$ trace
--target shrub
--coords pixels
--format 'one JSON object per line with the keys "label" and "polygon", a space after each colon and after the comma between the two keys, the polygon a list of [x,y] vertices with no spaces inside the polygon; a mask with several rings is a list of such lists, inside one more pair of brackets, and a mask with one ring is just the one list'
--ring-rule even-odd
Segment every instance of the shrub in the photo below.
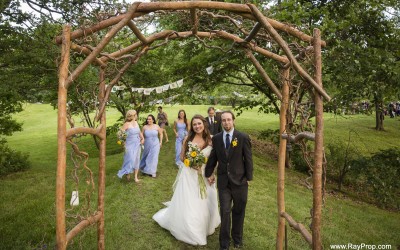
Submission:
{"label": "shrub", "polygon": [[327,160],[328,166],[327,171],[328,177],[332,177],[338,184],[338,188],[340,192],[342,187],[342,186],[348,173],[352,170],[351,163],[353,161],[358,157],[359,153],[356,147],[351,143],[351,139],[346,143],[340,141],[336,141],[333,143],[329,143],[326,148],[328,149],[326,153]]}
{"label": "shrub", "polygon": [[28,169],[32,166],[28,160],[29,154],[23,153],[16,151],[15,151],[8,147],[7,143],[6,145],[6,140],[2,139],[0,139],[0,176],[6,175],[12,173]]}
{"label": "shrub", "polygon": [[400,209],[400,184],[399,180],[400,176],[400,148],[390,148],[392,149],[383,150],[369,157],[362,157],[352,162],[355,171],[354,172],[356,176],[357,185],[361,190],[369,192],[379,207]]}
{"label": "shrub", "polygon": [[[303,153],[299,144],[295,143],[288,143],[287,146],[287,156],[289,160],[286,164],[287,167],[292,167],[298,171],[302,172],[307,173],[310,169],[304,159]],[[269,129],[265,130],[262,130],[258,136],[258,139],[266,140],[270,141],[278,146],[279,146],[279,139],[280,134],[279,133],[279,129],[275,130]],[[307,148],[309,149],[309,145],[307,144]]]}
{"label": "shrub", "polygon": [[112,125],[107,127],[106,130],[106,135],[107,137],[110,136],[110,135],[115,137],[116,139],[117,137],[117,133],[120,128],[123,124],[116,122],[118,123],[116,123]]}

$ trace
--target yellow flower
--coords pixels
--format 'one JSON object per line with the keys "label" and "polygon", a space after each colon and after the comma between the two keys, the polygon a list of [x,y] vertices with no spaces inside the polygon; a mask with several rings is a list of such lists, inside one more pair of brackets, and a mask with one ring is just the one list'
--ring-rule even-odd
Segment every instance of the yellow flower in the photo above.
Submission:
{"label": "yellow flower", "polygon": [[203,163],[207,163],[208,159],[208,157],[205,157],[204,160],[205,162]]}
{"label": "yellow flower", "polygon": [[238,144],[236,137],[235,139],[232,143],[233,147],[236,147]]}
{"label": "yellow flower", "polygon": [[191,151],[191,155],[190,153],[191,157],[193,157],[193,158],[197,156],[197,154],[194,150],[192,153]]}
{"label": "yellow flower", "polygon": [[184,161],[184,165],[187,167],[189,167],[190,163],[189,159],[185,159]]}
{"label": "yellow flower", "polygon": [[119,140],[118,139],[117,144],[121,145],[123,143]]}

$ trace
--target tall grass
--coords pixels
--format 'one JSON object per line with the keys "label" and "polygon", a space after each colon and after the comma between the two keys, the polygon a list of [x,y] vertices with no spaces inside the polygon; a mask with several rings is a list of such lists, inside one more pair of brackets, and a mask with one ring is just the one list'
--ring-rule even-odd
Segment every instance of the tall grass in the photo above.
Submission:
{"label": "tall grass", "polygon": [[[49,105],[26,105],[25,111],[15,116],[18,120],[24,122],[24,131],[16,133],[11,137],[7,138],[11,147],[24,152],[29,152],[32,168],[27,171],[13,174],[0,178],[0,249],[38,249],[55,248],[55,184],[57,153],[56,128],[57,113]],[[172,193],[172,186],[178,170],[174,165],[174,141],[172,130],[168,127],[170,142],[164,144],[161,150],[157,178],[141,176],[142,180],[141,184],[118,179],[116,175],[122,164],[122,151],[114,136],[109,137],[107,143],[105,210],[105,240],[107,249],[218,249],[218,232],[208,238],[208,246],[194,247],[178,241],[151,219],[152,215],[163,207],[162,202],[170,200]],[[323,225],[322,232],[324,245],[328,250],[330,244],[364,243],[369,244],[392,244],[394,250],[400,243],[400,214],[379,209],[371,205],[328,193],[323,210]],[[244,231],[244,249],[274,249],[277,221],[276,188],[277,177],[276,162],[264,154],[254,154],[254,180],[250,186]],[[385,119],[386,132],[373,131],[373,118],[359,115],[348,118],[335,117],[328,114],[325,117],[325,143],[335,139],[344,140],[350,128],[358,132],[357,144],[364,145],[366,154],[385,148],[399,145],[395,138],[399,138],[399,119]],[[286,176],[285,198],[287,211],[294,218],[308,227],[310,223],[310,209],[312,205],[312,192],[303,185],[306,176],[289,170]],[[278,116],[259,114],[255,111],[246,111],[236,121],[238,129],[254,133],[266,128],[274,129],[278,128]],[[94,225],[78,236],[70,245],[69,249],[96,249],[96,226]],[[90,153],[89,167],[93,170],[95,182],[97,184],[97,151],[90,137],[80,140],[79,146]],[[171,122],[177,115],[179,109],[184,108],[190,118],[195,113],[206,114],[207,106],[180,106],[164,107],[169,116]],[[288,228],[288,249],[307,249],[308,246],[299,234]],[[69,200],[75,187],[71,176],[72,164],[68,158],[66,197],[66,207],[70,209]],[[86,188],[85,175],[81,173],[79,186],[81,206],[69,211],[69,215],[79,211],[85,203],[83,192]],[[114,110],[109,110],[107,114],[108,125],[112,125],[120,115]],[[94,193],[91,200],[91,212],[95,209],[97,201]],[[68,228],[72,227],[76,220],[68,218]],[[85,208],[79,213],[85,213]]]}

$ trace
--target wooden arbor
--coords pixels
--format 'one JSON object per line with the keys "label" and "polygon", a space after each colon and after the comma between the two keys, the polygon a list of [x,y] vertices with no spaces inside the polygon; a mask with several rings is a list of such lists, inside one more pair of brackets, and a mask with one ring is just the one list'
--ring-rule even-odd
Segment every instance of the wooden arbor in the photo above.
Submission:
{"label": "wooden arbor", "polygon": [[[98,239],[98,249],[105,249],[104,226],[104,205],[106,154],[106,118],[105,109],[112,87],[117,84],[127,69],[134,64],[149,50],[162,45],[151,47],[156,41],[162,40],[181,39],[194,36],[204,38],[226,39],[232,41],[241,48],[276,96],[281,100],[280,129],[282,136],[280,141],[278,167],[279,171],[277,191],[278,197],[278,225],[276,245],[276,249],[283,249],[284,233],[284,228],[286,220],[294,228],[299,231],[314,249],[322,249],[321,234],[322,179],[323,137],[323,99],[330,101],[329,97],[322,87],[321,72],[321,46],[325,46],[325,42],[321,40],[319,30],[315,28],[313,36],[309,36],[294,28],[264,16],[254,5],[235,4],[219,2],[198,1],[188,2],[167,2],[133,3],[127,12],[104,20],[90,27],[71,31],[68,25],[64,26],[62,35],[56,38],[56,43],[61,44],[61,60],[59,72],[58,109],[58,152],[56,190],[56,213],[57,223],[56,227],[57,249],[65,249],[70,241],[82,230],[92,224],[97,223]],[[285,212],[284,193],[285,158],[287,136],[283,136],[287,128],[286,114],[289,103],[289,76],[291,68],[314,88],[316,121],[316,126],[314,154],[313,189],[313,203],[312,234],[302,225],[296,222]],[[65,192],[67,139],[81,133],[96,135],[100,140],[98,191],[98,198],[97,213],[83,220],[66,233]],[[98,100],[99,104],[96,114],[96,121],[100,123],[96,128],[78,127],[67,129],[67,91],[77,78],[90,64],[99,66]],[[145,37],[134,23],[134,19],[159,10],[166,11],[187,11],[190,16],[193,28],[189,31],[183,31],[179,32],[167,30]],[[198,30],[199,9],[221,10],[238,15],[255,22],[253,29],[249,32],[244,32],[244,38],[219,30],[206,32]],[[278,31],[285,33],[312,45],[315,69],[313,77],[301,66],[287,44],[281,36]],[[281,65],[281,91],[275,85],[253,54],[253,51],[276,61]],[[103,51],[116,34],[127,26],[139,40],[124,48],[108,53]],[[279,55],[258,46],[251,42],[262,28],[282,50],[285,55]],[[107,31],[95,48],[71,41],[105,30]],[[111,81],[106,82],[105,71],[110,60],[122,61],[128,59]],[[70,69],[69,61],[71,50],[86,55],[82,63],[74,69]]]}

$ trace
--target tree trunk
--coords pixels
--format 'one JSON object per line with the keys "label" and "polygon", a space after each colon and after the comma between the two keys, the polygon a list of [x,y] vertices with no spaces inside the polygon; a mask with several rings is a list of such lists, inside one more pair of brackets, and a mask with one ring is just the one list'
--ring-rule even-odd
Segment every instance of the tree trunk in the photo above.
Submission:
{"label": "tree trunk", "polygon": [[375,97],[374,100],[376,115],[376,125],[375,129],[379,131],[380,131],[384,130],[383,123],[384,119],[384,115],[383,111],[381,107],[382,107],[382,102],[377,99],[379,98]]}

